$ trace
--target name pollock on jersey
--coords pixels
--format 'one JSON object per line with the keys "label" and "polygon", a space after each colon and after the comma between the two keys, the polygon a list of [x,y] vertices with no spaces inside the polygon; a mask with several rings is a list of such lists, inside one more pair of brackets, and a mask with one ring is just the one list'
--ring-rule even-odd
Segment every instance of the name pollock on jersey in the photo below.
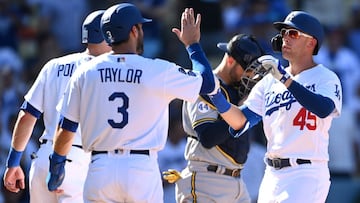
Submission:
{"label": "name pollock on jersey", "polygon": [[57,77],[61,76],[59,75],[71,77],[72,74],[74,70],[75,64],[71,63],[73,64],[61,64],[58,66]]}
{"label": "name pollock on jersey", "polygon": [[130,69],[124,70],[116,68],[102,68],[98,69],[100,76],[101,82],[105,83],[108,82],[119,82],[136,83],[140,84],[140,79],[142,75],[142,70],[138,69]]}

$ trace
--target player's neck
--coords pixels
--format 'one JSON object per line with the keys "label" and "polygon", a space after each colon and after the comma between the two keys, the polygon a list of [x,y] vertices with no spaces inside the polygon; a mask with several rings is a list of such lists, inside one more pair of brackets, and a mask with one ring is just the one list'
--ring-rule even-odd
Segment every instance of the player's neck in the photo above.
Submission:
{"label": "player's neck", "polygon": [[225,73],[223,69],[215,69],[214,71],[214,75],[215,74],[217,78],[219,78],[222,82],[223,83],[227,85],[229,85],[231,80],[230,81],[229,74],[230,73]]}
{"label": "player's neck", "polygon": [[104,40],[102,43],[98,44],[89,44],[88,43],[87,48],[84,52],[89,55],[96,56],[98,56],[104,53],[111,51],[111,47],[108,46]]}
{"label": "player's neck", "polygon": [[290,71],[293,76],[294,76],[302,72],[302,71],[310,69],[316,66],[317,64],[311,59],[312,60],[307,60],[293,61],[289,62]]}
{"label": "player's neck", "polygon": [[112,48],[113,54],[135,54],[137,53],[136,44],[132,43],[129,42],[131,41],[126,41],[128,42],[119,43],[121,44],[112,45]]}

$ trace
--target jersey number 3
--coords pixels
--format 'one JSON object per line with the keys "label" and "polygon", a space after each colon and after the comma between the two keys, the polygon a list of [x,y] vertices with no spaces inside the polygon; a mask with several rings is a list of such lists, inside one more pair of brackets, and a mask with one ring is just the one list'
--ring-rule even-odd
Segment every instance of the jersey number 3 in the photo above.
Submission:
{"label": "jersey number 3", "polygon": [[117,112],[121,114],[122,114],[122,121],[120,122],[116,122],[112,119],[108,119],[108,123],[114,128],[120,128],[120,129],[124,127],[128,124],[128,114],[127,110],[129,106],[129,99],[127,95],[124,94],[126,93],[120,92],[115,92],[109,96],[109,101],[113,101],[116,99],[122,99],[123,101],[123,105],[117,108]]}
{"label": "jersey number 3", "polygon": [[293,121],[293,125],[296,126],[300,126],[300,130],[303,130],[305,126],[309,130],[316,130],[316,115],[315,115],[309,111],[308,112],[305,108],[301,108],[297,115],[295,117]]}

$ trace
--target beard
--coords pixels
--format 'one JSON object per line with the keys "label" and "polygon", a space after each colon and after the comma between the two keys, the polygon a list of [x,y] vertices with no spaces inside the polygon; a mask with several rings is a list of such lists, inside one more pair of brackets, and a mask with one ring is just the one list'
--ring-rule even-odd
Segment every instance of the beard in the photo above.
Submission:
{"label": "beard", "polygon": [[144,51],[144,50],[143,35],[140,36],[139,34],[137,41],[137,46],[136,48],[137,54],[142,55]]}

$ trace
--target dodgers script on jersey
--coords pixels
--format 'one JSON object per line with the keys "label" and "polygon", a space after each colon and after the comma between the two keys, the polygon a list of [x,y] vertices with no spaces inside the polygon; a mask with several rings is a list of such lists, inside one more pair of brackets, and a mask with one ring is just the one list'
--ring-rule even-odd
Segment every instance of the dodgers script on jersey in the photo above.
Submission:
{"label": "dodgers script on jersey", "polygon": [[[200,75],[191,71],[187,71],[173,63],[158,59],[148,59],[138,55],[132,54],[123,54],[116,55],[110,54],[104,54],[92,60],[90,65],[85,70],[77,71],[73,76],[65,93],[63,102],[58,108],[63,116],[74,122],[81,123],[82,141],[84,151],[95,151],[120,149],[148,149],[157,151],[162,149],[166,142],[168,126],[168,106],[171,100],[178,98],[194,102],[198,96],[202,83],[202,79]],[[96,111],[97,117],[91,117],[90,113]],[[87,88],[82,91],[80,96],[80,89],[86,86]]]}
{"label": "dodgers script on jersey", "polygon": [[[271,76],[267,76],[255,86],[245,103],[248,108],[263,117],[264,129],[268,141],[267,148],[267,158],[278,157],[300,158],[314,160],[329,160],[327,148],[329,136],[328,132],[332,119],[340,115],[342,106],[341,89],[341,83],[337,76],[332,72],[322,65],[318,65],[315,67],[304,71],[292,78],[308,89],[317,94],[330,98],[335,103],[335,109],[330,116],[322,119],[301,106],[283,84],[277,81]],[[268,136],[275,136],[275,139]]]}
{"label": "dodgers script on jersey", "polygon": [[[66,86],[72,75],[79,65],[88,61],[94,57],[84,53],[75,53],[57,58],[51,60],[45,64],[36,80],[24,98],[28,102],[38,110],[43,113],[43,119],[45,127],[43,134],[40,138],[40,140],[46,139],[47,140],[52,140],[57,128],[59,120],[60,115],[56,110],[55,106],[62,97],[64,93]],[[81,145],[81,141],[79,133],[78,133],[74,140],[74,144]]]}

